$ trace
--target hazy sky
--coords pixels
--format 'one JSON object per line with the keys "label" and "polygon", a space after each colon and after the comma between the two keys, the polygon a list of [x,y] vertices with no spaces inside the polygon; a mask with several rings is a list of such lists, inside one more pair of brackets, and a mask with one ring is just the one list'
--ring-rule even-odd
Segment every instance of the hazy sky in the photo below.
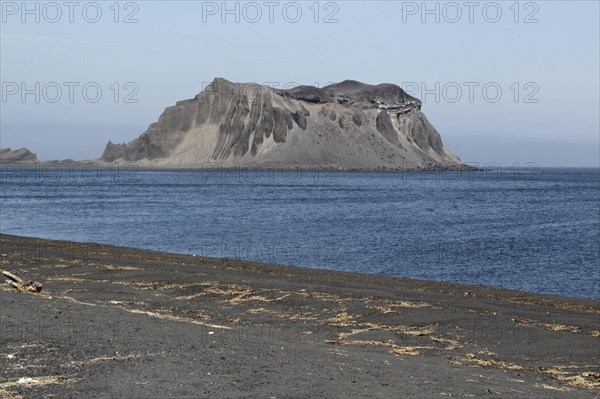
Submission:
{"label": "hazy sky", "polygon": [[373,1],[301,2],[271,1],[243,2],[159,1],[109,2],[26,2],[2,1],[0,76],[2,83],[0,146],[5,147],[28,147],[42,159],[94,159],[100,156],[107,141],[126,142],[138,136],[168,106],[197,94],[216,76],[239,82],[265,83],[281,87],[299,84],[323,85],[347,79],[373,83],[389,82],[403,86],[407,92],[424,100],[423,111],[441,134],[445,144],[467,162],[508,164],[534,162],[544,166],[598,166],[600,148],[599,103],[600,18],[599,1],[471,2],[431,2]]}

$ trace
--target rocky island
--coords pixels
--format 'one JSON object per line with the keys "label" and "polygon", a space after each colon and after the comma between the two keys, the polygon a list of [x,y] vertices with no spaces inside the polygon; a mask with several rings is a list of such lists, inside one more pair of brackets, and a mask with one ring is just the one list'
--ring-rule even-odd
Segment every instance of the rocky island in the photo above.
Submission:
{"label": "rocky island", "polygon": [[0,150],[0,164],[8,164],[29,163],[33,163],[37,162],[37,155],[26,148],[22,148],[14,150],[10,148],[4,148]]}
{"label": "rocky island", "polygon": [[138,166],[159,167],[203,167],[210,163],[225,167],[268,164],[289,165],[302,168],[324,167],[347,170],[382,170],[465,169],[460,159],[443,145],[440,135],[421,111],[421,101],[409,95],[399,86],[392,84],[371,85],[349,80],[319,88],[311,86],[301,86],[285,90],[255,84],[233,83],[221,78],[217,78],[192,99],[180,101],[164,110],[157,122],[153,123],[137,138],[126,144],[108,143],[100,159],[105,162],[135,162]]}

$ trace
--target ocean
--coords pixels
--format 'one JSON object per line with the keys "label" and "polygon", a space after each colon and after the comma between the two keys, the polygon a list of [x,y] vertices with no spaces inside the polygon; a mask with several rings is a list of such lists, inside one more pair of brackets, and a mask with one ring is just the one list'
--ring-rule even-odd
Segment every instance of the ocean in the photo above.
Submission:
{"label": "ocean", "polygon": [[122,168],[114,171],[93,166],[84,169],[75,167],[45,168],[40,166],[4,167],[0,172],[0,233],[84,242],[93,242],[196,255],[200,261],[203,256],[244,259],[347,271],[501,287],[543,293],[600,299],[600,169],[580,168],[496,167],[483,172],[455,172],[379,173],[278,170],[230,170],[159,171]]}

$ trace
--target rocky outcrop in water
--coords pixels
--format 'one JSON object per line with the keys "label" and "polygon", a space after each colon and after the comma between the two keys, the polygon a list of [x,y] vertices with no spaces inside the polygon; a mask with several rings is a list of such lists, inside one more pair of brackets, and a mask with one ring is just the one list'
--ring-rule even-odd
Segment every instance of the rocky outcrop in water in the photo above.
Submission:
{"label": "rocky outcrop in water", "polygon": [[189,167],[201,167],[210,163],[228,167],[251,164],[277,164],[283,166],[290,164],[301,167],[326,167],[344,169],[388,169],[444,167],[462,168],[460,160],[444,147],[440,136],[421,111],[421,101],[407,94],[398,86],[392,84],[370,85],[354,81],[346,81],[321,88],[301,86],[287,90],[282,90],[254,84],[238,84],[217,77],[207,88],[192,99],[181,101],[166,109],[155,123],[151,124],[142,135],[126,144],[108,143],[101,159],[106,162],[125,161],[135,162],[142,166]]}
{"label": "rocky outcrop in water", "polygon": [[29,163],[33,163],[37,162],[37,156],[26,148],[22,148],[14,150],[10,148],[0,149],[0,164],[6,164]]}

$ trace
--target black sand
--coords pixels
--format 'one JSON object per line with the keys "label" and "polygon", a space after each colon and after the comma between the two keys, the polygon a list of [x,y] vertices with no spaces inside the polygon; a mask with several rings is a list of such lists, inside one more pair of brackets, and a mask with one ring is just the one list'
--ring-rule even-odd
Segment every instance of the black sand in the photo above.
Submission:
{"label": "black sand", "polygon": [[45,287],[41,294],[22,293],[0,283],[0,398],[433,398],[456,397],[508,398],[597,398],[600,394],[600,301],[566,298],[491,288],[336,272],[223,259],[213,259],[88,244],[80,244],[1,235],[1,268],[28,280],[39,281]]}

